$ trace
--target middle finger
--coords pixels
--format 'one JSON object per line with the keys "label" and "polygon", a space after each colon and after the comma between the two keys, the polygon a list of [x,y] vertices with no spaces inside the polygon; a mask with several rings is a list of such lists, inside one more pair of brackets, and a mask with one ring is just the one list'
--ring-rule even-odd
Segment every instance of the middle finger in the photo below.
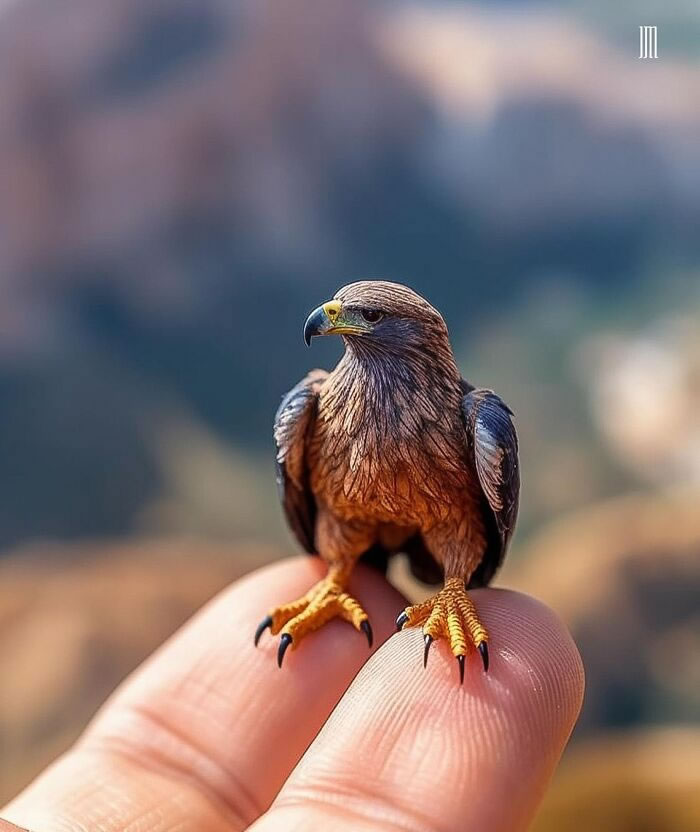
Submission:
{"label": "middle finger", "polygon": [[[276,666],[277,639],[265,634],[257,651],[251,642],[255,625],[270,607],[303,594],[326,570],[319,558],[299,557],[271,565],[240,581],[208,605],[200,614],[148,661],[102,711],[82,742],[86,745],[122,749],[131,755],[183,772],[228,804],[242,829],[266,809],[370,653],[364,638],[343,622],[334,621],[304,641],[298,650],[288,652],[282,671]],[[361,598],[375,631],[375,650],[394,630],[394,618],[405,602],[377,571],[359,567],[351,582],[351,591]]]}

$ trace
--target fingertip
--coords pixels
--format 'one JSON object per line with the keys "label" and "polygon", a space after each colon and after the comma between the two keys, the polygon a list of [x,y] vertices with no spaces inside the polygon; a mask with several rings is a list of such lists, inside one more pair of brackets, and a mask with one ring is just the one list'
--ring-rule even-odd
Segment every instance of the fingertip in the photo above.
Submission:
{"label": "fingertip", "polygon": [[275,805],[286,805],[310,796],[323,800],[325,794],[344,794],[344,805],[353,804],[353,811],[375,813],[368,820],[412,828],[427,813],[436,828],[472,828],[513,831],[527,827],[578,716],[583,694],[583,668],[577,649],[565,627],[552,611],[530,597],[502,590],[483,590],[471,594],[489,634],[489,670],[485,674],[481,655],[475,650],[467,655],[463,686],[454,657],[443,642],[434,642],[427,670],[423,670],[424,641],[416,628],[394,635],[367,663],[288,782]]}
{"label": "fingertip", "polygon": [[[489,632],[488,672],[484,672],[483,654],[474,649],[466,657],[463,686],[452,654],[443,641],[433,643],[427,672],[419,672],[422,653],[421,634],[416,630],[403,631],[390,639],[362,671],[356,683],[369,687],[388,684],[403,691],[403,699],[422,718],[434,720],[456,735],[469,736],[475,754],[484,755],[488,748],[496,754],[506,742],[522,764],[538,766],[545,757],[553,761],[558,759],[578,717],[583,699],[585,681],[583,664],[578,650],[567,628],[552,610],[532,597],[508,590],[487,589],[470,593]],[[390,725],[390,715],[385,713],[384,717]]]}
{"label": "fingertip", "polygon": [[472,596],[490,633],[489,646],[489,668],[485,678],[493,679],[492,696],[521,694],[520,704],[524,712],[533,704],[545,715],[551,715],[554,721],[573,726],[582,705],[585,681],[584,669],[579,651],[567,628],[553,610],[534,598],[518,592],[500,589],[473,591]]}
{"label": "fingertip", "polygon": [[[578,649],[564,624],[550,608],[530,596],[509,590],[490,589],[473,591],[471,596],[490,635],[487,652],[474,650],[467,655],[465,681],[471,697],[483,697],[495,702],[506,698],[512,708],[518,704],[524,711],[534,702],[544,714],[552,708],[557,719],[573,722],[578,715],[582,702],[584,687],[584,669]],[[417,630],[408,630],[398,634],[383,647],[381,654],[365,672],[370,674],[381,663],[392,667],[392,672],[408,675],[404,682],[415,687],[424,685],[426,680],[414,681],[407,669],[420,652],[415,643],[420,637]],[[437,642],[431,652],[436,653],[434,673],[429,682],[429,695],[449,694],[456,677],[453,656],[443,643],[442,649],[436,650]]]}
{"label": "fingertip", "polygon": [[[209,789],[235,798],[244,816],[252,819],[257,809],[267,806],[367,658],[369,636],[336,619],[295,645],[289,636],[270,637],[266,614],[275,606],[303,595],[328,569],[320,558],[302,556],[274,563],[243,578],[217,596],[143,666],[114,697],[92,725],[86,739],[89,744],[128,746],[144,758],[179,757],[178,765],[203,771]],[[371,620],[374,650],[393,632],[396,613],[406,602],[376,570],[359,565],[348,587],[361,601]],[[170,742],[173,734],[190,744],[186,750]],[[157,738],[153,728],[154,714],[165,735]],[[235,772],[233,787],[229,781],[228,772]],[[182,760],[194,748],[192,759]],[[220,773],[213,779],[212,770]]]}

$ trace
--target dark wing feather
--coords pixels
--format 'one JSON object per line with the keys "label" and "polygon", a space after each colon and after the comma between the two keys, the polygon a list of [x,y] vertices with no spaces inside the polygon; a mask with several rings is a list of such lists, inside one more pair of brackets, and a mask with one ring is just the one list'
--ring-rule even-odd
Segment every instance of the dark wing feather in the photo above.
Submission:
{"label": "dark wing feather", "polygon": [[465,421],[470,457],[485,498],[488,523],[488,544],[484,557],[470,580],[470,586],[482,586],[488,583],[502,562],[516,524],[519,503],[520,481],[517,435],[511,418],[513,413],[496,394],[489,390],[470,388],[465,382],[464,389],[469,390],[462,400],[462,408]]}
{"label": "dark wing feather", "polygon": [[323,370],[313,370],[284,397],[276,414],[274,425],[274,437],[276,445],[277,481],[279,496],[289,525],[302,547],[309,553],[315,553],[315,530],[316,504],[309,482],[309,473],[306,455],[307,443],[312,431],[316,416],[318,401],[318,392],[328,373]]}

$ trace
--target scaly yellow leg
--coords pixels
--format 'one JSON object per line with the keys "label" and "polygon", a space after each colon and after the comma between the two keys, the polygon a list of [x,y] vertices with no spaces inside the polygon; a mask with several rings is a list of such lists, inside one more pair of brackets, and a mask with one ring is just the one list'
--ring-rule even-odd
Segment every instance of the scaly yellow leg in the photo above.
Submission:
{"label": "scaly yellow leg", "polygon": [[348,594],[345,589],[350,570],[343,567],[330,566],[328,575],[316,584],[301,598],[276,608],[261,622],[256,631],[254,641],[256,647],[263,632],[269,628],[272,635],[281,634],[278,652],[278,666],[281,667],[284,655],[290,644],[294,650],[305,636],[321,627],[333,618],[339,617],[351,623],[357,630],[365,633],[369,646],[373,643],[372,629],[367,615],[357,600]]}
{"label": "scaly yellow leg", "polygon": [[414,606],[408,607],[397,618],[397,629],[401,630],[406,626],[413,627],[422,625],[425,646],[424,651],[424,666],[426,666],[429,650],[434,640],[444,638],[449,640],[450,647],[459,664],[460,684],[464,678],[464,665],[469,643],[480,652],[485,672],[489,667],[488,640],[488,633],[480,621],[473,603],[467,594],[464,581],[460,578],[448,578],[442,590],[426,601]]}

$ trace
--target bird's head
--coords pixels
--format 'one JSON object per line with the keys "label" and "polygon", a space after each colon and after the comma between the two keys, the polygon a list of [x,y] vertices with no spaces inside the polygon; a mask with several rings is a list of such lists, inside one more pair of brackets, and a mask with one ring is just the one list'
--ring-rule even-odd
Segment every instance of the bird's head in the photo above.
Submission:
{"label": "bird's head", "polygon": [[415,349],[432,351],[436,348],[449,348],[449,344],[446,325],[440,313],[422,297],[404,285],[385,281],[360,281],[345,286],[338,291],[332,299],[313,310],[307,319],[304,328],[304,340],[308,346],[314,336],[338,334],[345,336],[347,345],[352,348],[374,350]]}

